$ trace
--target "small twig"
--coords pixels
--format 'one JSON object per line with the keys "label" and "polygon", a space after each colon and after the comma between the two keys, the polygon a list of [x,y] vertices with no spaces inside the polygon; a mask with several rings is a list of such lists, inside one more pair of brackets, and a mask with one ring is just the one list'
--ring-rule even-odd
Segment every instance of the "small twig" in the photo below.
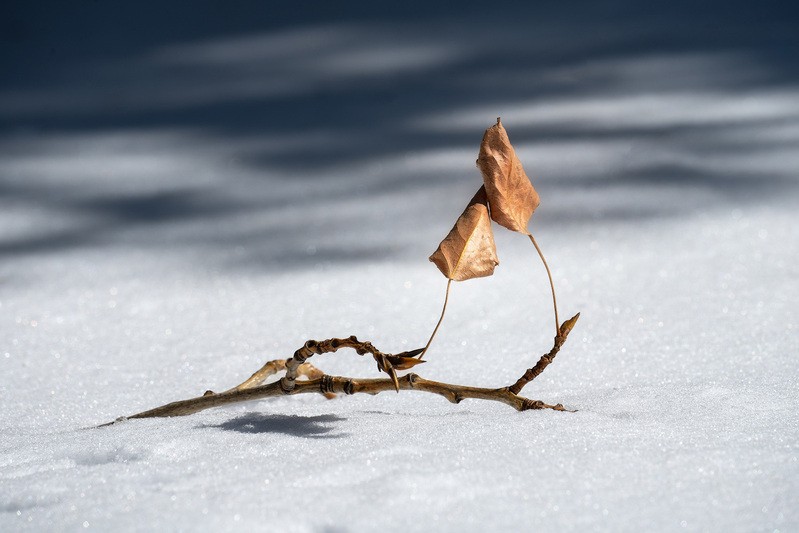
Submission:
{"label": "small twig", "polygon": [[514,394],[519,394],[525,386],[543,372],[546,367],[550,364],[561,348],[570,332],[579,318],[580,313],[577,313],[574,317],[570,318],[561,325],[558,330],[558,334],[555,338],[553,348],[546,354],[541,357],[534,367],[529,369],[512,385],[507,389]]}
{"label": "small twig", "polygon": [[[266,385],[238,390],[234,389],[220,394],[210,394],[171,403],[127,417],[123,417],[117,421],[128,419],[185,416],[208,409],[236,403],[286,395],[314,393],[341,393],[349,395],[358,393],[375,394],[395,389],[395,385],[392,379],[359,379],[326,375],[321,378],[305,381],[298,381],[290,391],[285,391],[279,381]],[[568,411],[560,404],[553,405],[519,396],[510,391],[508,387],[496,389],[461,386],[428,380],[412,373],[398,379],[400,390],[414,390],[436,394],[444,397],[452,403],[458,403],[465,399],[478,399],[503,402],[519,411],[534,409],[551,409],[561,411]]]}
{"label": "small twig", "polygon": [[381,352],[368,341],[359,341],[354,335],[347,338],[335,338],[322,341],[309,340],[299,349],[294,354],[292,358],[286,360],[286,376],[280,380],[281,388],[287,393],[291,391],[295,385],[297,374],[297,369],[309,358],[316,354],[330,353],[335,352],[342,348],[354,348],[359,355],[370,353],[375,360],[379,371],[387,373],[391,378],[398,393],[400,391],[396,370],[404,370],[426,361],[413,358],[420,353],[421,349],[401,353],[394,355]]}
{"label": "small twig", "polygon": [[[454,403],[470,398],[502,402],[520,411],[535,409],[551,409],[561,411],[569,411],[560,404],[548,404],[541,401],[528,399],[518,395],[522,387],[540,373],[560,347],[580,314],[561,325],[561,332],[547,362],[538,370],[541,362],[523,376],[514,386],[495,389],[464,386],[428,380],[412,373],[398,378],[394,370],[403,370],[424,362],[414,358],[422,349],[392,355],[384,353],[376,349],[371,343],[360,341],[355,337],[329,339],[322,341],[309,340],[296,352],[292,358],[270,361],[241,384],[222,393],[207,391],[202,396],[174,402],[126,417],[120,417],[117,421],[128,419],[182,416],[225,405],[276,396],[315,393],[322,394],[328,397],[340,393],[349,395],[358,393],[375,394],[390,390],[412,390],[437,394]],[[391,379],[360,379],[328,375],[304,361],[315,354],[334,352],[345,347],[352,348],[362,355],[368,353],[373,355],[381,371],[391,370]],[[268,377],[283,370],[287,373],[281,380],[265,385],[260,385]],[[301,375],[311,379],[303,381],[296,380]],[[98,427],[108,426],[115,422],[111,422]],[[529,373],[531,377],[524,382]]]}
{"label": "small twig", "polygon": [[231,392],[237,390],[242,390],[256,387],[263,384],[270,376],[286,370],[286,360],[283,359],[268,361],[259,370],[254,373],[246,380],[237,386],[223,392]]}

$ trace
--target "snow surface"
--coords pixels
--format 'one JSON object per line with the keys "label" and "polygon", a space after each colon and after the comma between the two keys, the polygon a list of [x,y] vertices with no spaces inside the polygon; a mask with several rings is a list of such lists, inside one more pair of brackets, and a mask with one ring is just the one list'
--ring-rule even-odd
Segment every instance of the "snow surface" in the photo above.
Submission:
{"label": "snow surface", "polygon": [[[479,25],[468,17],[449,25],[314,24],[156,46],[128,57],[130,69],[122,70],[106,58],[2,94],[0,157],[0,531],[231,531],[587,531],[799,531],[799,265],[799,90],[784,77],[793,71],[769,55],[784,26],[770,26],[736,47],[673,49],[591,55],[605,35],[627,47],[638,40],[637,23],[574,25],[577,43],[542,24],[543,37],[516,25],[500,36],[464,31]],[[328,399],[308,396],[265,400],[172,419],[132,420],[96,430],[92,426],[162,404],[237,384],[268,359],[288,356],[306,340],[354,334],[389,352],[421,347],[437,321],[446,283],[428,258],[481,181],[473,165],[482,132],[500,114],[543,200],[531,226],[553,269],[563,319],[579,310],[582,318],[554,363],[523,394],[579,410],[575,413],[515,411],[504,405],[470,400],[454,405],[435,395],[408,392]],[[471,385],[503,386],[514,380],[551,346],[552,319],[546,275],[527,239],[494,226],[501,263],[494,277],[454,284],[447,316],[420,376]],[[332,374],[376,377],[375,363],[344,350],[312,361]],[[335,95],[327,117],[313,121],[298,109],[328,91]],[[407,89],[387,112],[380,92],[396,85]],[[518,54],[503,62],[485,62],[485,47]],[[539,61],[537,52],[562,49],[562,61]],[[289,124],[280,107],[301,114],[299,125]],[[734,22],[715,38],[739,38]],[[238,114],[229,124],[220,111],[234,108]],[[433,101],[411,112],[430,90]],[[267,117],[247,119],[263,104]],[[181,106],[206,118],[192,122]]]}

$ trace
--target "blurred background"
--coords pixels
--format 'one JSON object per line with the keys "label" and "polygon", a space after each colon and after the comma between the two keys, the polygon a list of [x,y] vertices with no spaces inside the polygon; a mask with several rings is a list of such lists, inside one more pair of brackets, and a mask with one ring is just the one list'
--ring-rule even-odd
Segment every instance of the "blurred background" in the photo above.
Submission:
{"label": "blurred background", "polygon": [[[257,529],[275,523],[278,530],[342,531],[353,522],[363,530],[412,531],[434,514],[450,521],[438,530],[468,531],[483,523],[500,530],[640,530],[799,531],[797,330],[799,326],[799,15],[795,2],[687,1],[457,2],[13,0],[0,4],[0,434],[10,442],[0,450],[0,520],[37,530],[141,528],[143,523],[198,524],[200,529]],[[552,268],[563,320],[580,310],[582,317],[557,361],[524,393],[581,411],[515,416],[506,406],[405,394],[328,400],[291,397],[214,410],[178,421],[122,424],[105,433],[75,431],[165,403],[238,384],[269,359],[288,356],[307,340],[354,334],[389,353],[423,347],[440,314],[446,282],[428,259],[482,181],[474,163],[483,133],[500,117],[542,200],[530,225]],[[419,373],[430,379],[494,388],[511,383],[552,344],[552,308],[544,270],[528,240],[494,225],[500,264],[494,276],[454,286],[443,325]],[[330,374],[376,377],[374,363],[346,352],[313,360]],[[324,522],[310,513],[288,514],[270,501],[313,501]],[[303,450],[301,476],[287,476],[286,450]]]}
{"label": "blurred background", "polygon": [[[790,2],[402,2],[142,2],[5,2],[0,17],[0,261],[5,283],[36,279],[36,272],[73,253],[90,264],[93,252],[142,251],[142,262],[156,253],[188,267],[214,270],[305,268],[364,261],[425,261],[480,181],[473,163],[483,131],[500,115],[544,201],[535,222],[541,230],[682,216],[700,210],[770,201],[795,188],[799,154],[799,15]],[[9,268],[9,260],[35,262],[28,268]]]}

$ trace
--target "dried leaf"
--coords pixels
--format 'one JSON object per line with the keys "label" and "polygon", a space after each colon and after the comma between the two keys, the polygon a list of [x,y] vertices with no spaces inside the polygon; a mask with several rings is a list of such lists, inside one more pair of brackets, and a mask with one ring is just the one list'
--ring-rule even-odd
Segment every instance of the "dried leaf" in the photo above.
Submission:
{"label": "dried leaf", "polygon": [[388,355],[387,358],[389,362],[396,370],[406,370],[411,368],[419,364],[426,362],[425,360],[417,359],[414,357],[409,357],[398,355]]}
{"label": "dried leaf", "polygon": [[485,187],[481,187],[472,199],[465,210],[460,216],[452,229],[432,255],[430,259],[448,279],[459,281],[480,277],[490,276],[498,262],[488,209],[486,191]]}
{"label": "dried leaf", "polygon": [[423,348],[416,349],[399,353],[394,355],[393,357],[403,357],[410,358],[415,357],[421,354],[425,351],[425,350],[424,346]]}
{"label": "dried leaf", "polygon": [[477,165],[482,173],[490,207],[491,218],[499,224],[511,230],[529,234],[527,227],[530,218],[540,202],[539,196],[533,187],[520,162],[499,119],[497,119],[497,124],[487,129],[482,140]]}

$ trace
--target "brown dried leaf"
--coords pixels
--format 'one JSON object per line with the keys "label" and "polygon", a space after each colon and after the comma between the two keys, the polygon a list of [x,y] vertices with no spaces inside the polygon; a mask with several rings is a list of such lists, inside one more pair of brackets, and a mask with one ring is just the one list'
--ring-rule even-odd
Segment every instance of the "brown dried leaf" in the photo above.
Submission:
{"label": "brown dried leaf", "polygon": [[397,355],[388,355],[387,358],[390,364],[397,370],[406,370],[411,368],[419,364],[427,362],[425,360],[417,359],[414,357],[408,357]]}
{"label": "brown dried leaf", "polygon": [[499,224],[511,230],[529,234],[527,226],[530,218],[540,202],[539,198],[515,153],[500,119],[497,119],[497,124],[487,129],[482,140],[477,165],[482,173],[490,207],[491,218]]}
{"label": "brown dried leaf", "polygon": [[481,187],[472,199],[451,230],[430,258],[447,278],[457,281],[461,281],[479,277],[491,276],[498,262],[487,205],[486,187]]}
{"label": "brown dried leaf", "polygon": [[416,349],[395,354],[392,356],[395,357],[412,358],[422,354],[425,350],[424,346],[423,348]]}

